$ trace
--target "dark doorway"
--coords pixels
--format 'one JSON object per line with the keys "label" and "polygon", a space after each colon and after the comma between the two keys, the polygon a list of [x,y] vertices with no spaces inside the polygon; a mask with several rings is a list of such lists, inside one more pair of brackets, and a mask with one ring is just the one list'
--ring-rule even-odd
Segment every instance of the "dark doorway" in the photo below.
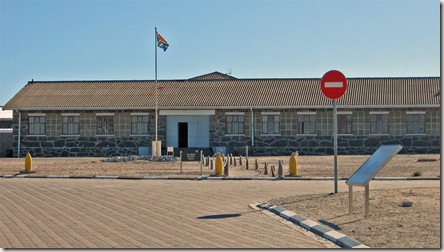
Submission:
{"label": "dark doorway", "polygon": [[187,148],[188,146],[188,123],[186,122],[179,122],[178,125],[178,147],[181,148]]}

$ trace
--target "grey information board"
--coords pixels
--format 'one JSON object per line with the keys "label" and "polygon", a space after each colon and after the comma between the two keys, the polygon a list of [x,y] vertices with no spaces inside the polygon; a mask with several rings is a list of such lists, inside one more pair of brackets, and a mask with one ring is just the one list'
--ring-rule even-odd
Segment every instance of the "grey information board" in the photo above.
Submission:
{"label": "grey information board", "polygon": [[403,147],[398,144],[396,145],[382,145],[362,164],[360,168],[353,173],[346,182],[346,184],[354,186],[367,186],[370,181]]}

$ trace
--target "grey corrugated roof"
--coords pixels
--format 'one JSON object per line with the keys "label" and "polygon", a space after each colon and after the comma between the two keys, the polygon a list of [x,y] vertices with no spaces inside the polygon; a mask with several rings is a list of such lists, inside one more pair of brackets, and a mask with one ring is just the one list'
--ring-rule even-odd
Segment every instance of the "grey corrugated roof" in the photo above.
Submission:
{"label": "grey corrugated roof", "polygon": [[224,74],[217,71],[211,73],[202,75],[188,79],[189,81],[202,80],[227,80],[238,79],[234,77],[227,74]]}
{"label": "grey corrugated roof", "polygon": [[[240,79],[190,80],[166,80],[158,81],[159,107],[166,108],[206,108],[239,107],[329,107],[333,103],[322,94],[320,88],[320,79]],[[12,109],[29,109],[100,108],[147,108],[155,106],[155,93],[156,85],[154,81],[64,81],[48,82],[41,81],[37,82],[30,82],[11,99],[4,107]],[[369,106],[440,106],[440,95],[436,95],[440,88],[440,77],[418,77],[416,78],[349,78],[347,92],[342,98],[338,99],[338,106],[364,107]]]}

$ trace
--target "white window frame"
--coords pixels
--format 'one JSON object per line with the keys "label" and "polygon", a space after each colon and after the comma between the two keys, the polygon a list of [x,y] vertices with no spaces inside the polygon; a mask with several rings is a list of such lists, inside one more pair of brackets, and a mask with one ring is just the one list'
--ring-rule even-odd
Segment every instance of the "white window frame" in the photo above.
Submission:
{"label": "white window frame", "polygon": [[[225,136],[245,136],[245,112],[226,112],[225,115],[226,122],[225,124],[226,128],[225,132]],[[228,120],[228,116],[234,116],[238,117],[239,116],[243,116],[243,121],[241,122],[242,126],[242,133],[228,133],[228,124],[229,124]],[[239,120],[235,123],[240,124],[240,122]],[[232,120],[231,124],[233,125],[234,123]],[[239,125],[238,128],[239,130]]]}
{"label": "white window frame", "polygon": [[[281,136],[280,130],[281,122],[281,117],[280,112],[261,112],[261,121],[262,119],[261,126],[261,136]],[[268,132],[268,127],[269,123],[273,123],[273,128],[275,129],[276,127],[276,123],[279,123],[278,124],[277,129],[278,127],[278,132],[277,134],[275,130],[274,131],[273,133],[268,133],[264,133],[264,123],[265,123],[263,119],[264,116],[274,116],[272,117],[278,116],[279,118],[280,119],[276,122],[275,123],[275,119],[273,119],[273,122],[268,122],[268,117],[267,120],[267,132]]]}
{"label": "white window frame", "polygon": [[[131,124],[130,133],[131,136],[149,136],[149,121],[150,123],[149,117],[149,113],[145,112],[134,112],[130,114],[130,120]],[[135,133],[133,133],[133,116],[142,116],[143,119],[143,116],[147,116],[148,118],[148,122],[146,122],[147,126],[147,131],[145,134],[144,132],[140,133],[139,131],[139,127],[135,126],[137,127],[137,132]],[[140,122],[135,122],[138,123]],[[144,123],[143,121],[142,123]]]}
{"label": "white window frame", "polygon": [[[47,120],[46,117],[46,113],[29,113],[28,116],[28,135],[31,136],[46,136],[46,124]],[[32,134],[30,133],[31,129],[31,117],[34,118],[38,117],[39,118],[44,117],[45,123],[44,121],[43,126],[38,126],[40,127],[38,128],[43,127],[44,134]],[[38,122],[38,125],[42,125],[42,123],[40,122]],[[34,124],[33,126],[35,126]]]}
{"label": "white window frame", "polygon": [[[302,136],[315,136],[317,135],[316,130],[316,112],[308,111],[303,111],[301,112],[297,112],[297,135]],[[299,121],[299,116],[314,116],[314,133],[310,132],[311,133],[298,133],[300,132],[301,124],[300,119]],[[311,122],[310,120],[309,122]]]}
{"label": "white window frame", "polygon": [[[370,129],[369,127],[370,133],[368,134],[373,136],[380,135],[390,135],[390,131],[389,126],[390,126],[389,119],[390,121],[389,112],[387,111],[370,111],[369,113]],[[371,116],[373,115],[387,115],[387,133],[381,132],[383,133],[376,132],[378,133],[372,133],[372,123]]]}
{"label": "white window frame", "polygon": [[[426,112],[424,111],[407,111],[406,114],[406,135],[410,136],[417,135],[426,135],[426,117],[425,119]],[[408,116],[410,115],[424,115],[423,128],[423,132],[425,133],[408,133],[408,130],[410,121],[408,120]]]}

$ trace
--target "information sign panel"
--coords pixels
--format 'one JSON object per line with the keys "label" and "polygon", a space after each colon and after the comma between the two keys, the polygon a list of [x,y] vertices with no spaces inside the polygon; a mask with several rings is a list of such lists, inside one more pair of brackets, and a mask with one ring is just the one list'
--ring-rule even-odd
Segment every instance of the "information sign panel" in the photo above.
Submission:
{"label": "information sign panel", "polygon": [[367,186],[371,179],[373,179],[378,172],[403,148],[401,145],[397,144],[398,145],[383,145],[378,148],[361,166],[358,170],[353,173],[346,182],[346,184],[354,186]]}

